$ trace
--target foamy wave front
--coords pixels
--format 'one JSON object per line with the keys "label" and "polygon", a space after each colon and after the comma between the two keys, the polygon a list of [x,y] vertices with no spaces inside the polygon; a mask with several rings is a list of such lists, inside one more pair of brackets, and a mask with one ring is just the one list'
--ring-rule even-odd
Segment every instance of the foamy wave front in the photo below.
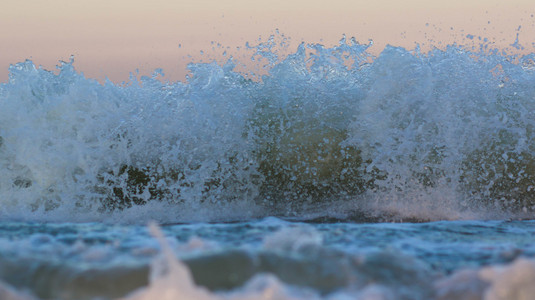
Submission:
{"label": "foamy wave front", "polygon": [[398,220],[408,219],[423,220],[502,217],[513,218],[531,218],[534,209],[535,187],[534,131],[535,87],[534,55],[510,56],[492,50],[471,51],[455,46],[427,53],[388,46],[377,58],[367,52],[368,46],[343,39],[338,47],[302,44],[295,53],[274,65],[261,81],[253,81],[236,72],[232,60],[222,66],[215,63],[189,65],[192,75],[187,82],[163,83],[153,77],[133,78],[125,84],[99,83],[75,71],[72,61],[58,65],[58,74],[36,67],[30,60],[10,66],[10,80],[0,86],[0,220],[109,220],[138,222],[153,219],[168,222],[195,220],[226,220],[274,215],[305,218],[309,216]]}

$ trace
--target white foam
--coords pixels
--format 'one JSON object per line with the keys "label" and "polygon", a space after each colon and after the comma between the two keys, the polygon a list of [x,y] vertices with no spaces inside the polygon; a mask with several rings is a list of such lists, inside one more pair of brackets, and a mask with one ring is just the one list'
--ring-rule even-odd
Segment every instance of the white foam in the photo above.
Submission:
{"label": "white foam", "polygon": [[7,284],[1,281],[0,282],[0,299],[5,300],[37,300],[30,294],[25,292],[21,292],[16,290]]}
{"label": "white foam", "polygon": [[204,288],[196,286],[189,270],[186,266],[175,257],[160,229],[154,223],[149,226],[151,233],[159,242],[162,250],[161,256],[154,260],[151,266],[151,270],[148,287],[140,289],[122,299],[135,300],[149,300],[153,299],[170,300],[182,299],[187,300],[197,300],[218,299]]}
{"label": "white foam", "polygon": [[482,279],[490,283],[490,287],[486,291],[484,295],[484,300],[527,300],[535,298],[535,261],[524,258],[518,258],[512,263],[506,266],[493,266],[482,269],[479,274]]}
{"label": "white foam", "polygon": [[264,248],[269,250],[289,252],[299,252],[299,251],[309,247],[317,247],[322,245],[323,241],[322,235],[312,227],[303,225],[292,227],[285,227],[264,238]]}
{"label": "white foam", "polygon": [[480,269],[461,270],[446,278],[439,280],[435,285],[438,300],[482,299],[487,300],[527,300],[534,299],[535,291],[535,260],[520,257],[506,265],[496,265],[484,267]]}
{"label": "white foam", "polygon": [[121,299],[124,300],[150,300],[154,299],[171,300],[247,300],[265,300],[320,299],[315,291],[304,289],[293,289],[280,282],[275,276],[261,274],[255,276],[251,279],[242,287],[236,290],[229,292],[216,293],[208,291],[206,288],[196,285],[187,266],[176,258],[158,226],[154,224],[149,224],[150,230],[153,236],[158,239],[162,250],[161,255],[152,262],[150,272],[149,285],[135,291]]}

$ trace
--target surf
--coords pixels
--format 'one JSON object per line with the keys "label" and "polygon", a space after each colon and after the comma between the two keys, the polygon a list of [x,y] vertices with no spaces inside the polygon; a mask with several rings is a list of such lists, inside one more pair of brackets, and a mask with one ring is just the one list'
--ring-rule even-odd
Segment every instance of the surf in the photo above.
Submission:
{"label": "surf", "polygon": [[[415,220],[424,221],[454,219],[531,218],[535,207],[535,159],[533,155],[535,96],[534,54],[512,55],[486,47],[471,49],[456,45],[427,51],[388,46],[378,55],[371,55],[369,45],[343,39],[337,47],[303,43],[287,57],[272,60],[266,74],[255,78],[239,72],[232,58],[222,65],[214,62],[189,64],[191,74],[185,82],[161,82],[158,76],[135,78],[119,84],[108,81],[100,83],[75,70],[73,60],[60,63],[55,72],[38,67],[30,60],[12,65],[8,82],[0,84],[0,165],[4,171],[0,175],[0,219],[28,221],[88,221],[145,222],[151,219],[166,223],[195,221],[227,221],[274,216],[303,219],[328,218],[352,220]],[[258,56],[276,56],[269,47],[258,46]]]}

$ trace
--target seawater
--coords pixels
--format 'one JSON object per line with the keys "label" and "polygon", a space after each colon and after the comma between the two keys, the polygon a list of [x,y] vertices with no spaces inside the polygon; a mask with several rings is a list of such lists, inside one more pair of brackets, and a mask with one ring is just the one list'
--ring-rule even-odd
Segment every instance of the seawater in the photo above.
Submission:
{"label": "seawater", "polygon": [[91,80],[75,70],[72,61],[61,63],[55,73],[37,66],[30,60],[12,65],[8,82],[0,84],[0,299],[529,299],[535,285],[534,236],[535,184],[535,54],[511,55],[486,45],[473,49],[454,45],[426,52],[388,46],[377,57],[368,52],[370,46],[344,39],[331,49],[317,44],[301,44],[295,53],[279,58],[272,39],[255,47],[254,59],[268,61],[263,75],[248,76],[234,70],[239,62],[189,64],[190,74],[186,82],[161,82],[158,71],[151,77],[135,77],[121,84]]}
{"label": "seawater", "polygon": [[273,217],[255,221],[212,224],[204,223],[169,225],[159,228],[155,225],[107,225],[100,223],[63,223],[59,224],[3,223],[0,227],[0,298],[6,299],[298,299],[531,299],[535,277],[535,261],[528,259],[535,255],[535,223],[531,221],[446,221],[426,223],[316,223],[288,222]]}

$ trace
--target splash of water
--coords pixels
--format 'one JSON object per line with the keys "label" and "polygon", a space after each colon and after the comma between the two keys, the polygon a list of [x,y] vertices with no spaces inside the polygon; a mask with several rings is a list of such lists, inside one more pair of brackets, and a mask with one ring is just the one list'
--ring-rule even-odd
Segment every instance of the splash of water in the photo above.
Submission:
{"label": "splash of water", "polygon": [[[37,67],[30,60],[10,66],[9,82],[0,85],[0,218],[30,220],[132,220],[136,222],[155,219],[167,222],[222,219],[271,215],[296,216],[341,214],[345,216],[369,216],[389,220],[413,218],[418,220],[497,217],[530,217],[535,207],[535,180],[534,136],[535,86],[534,55],[512,56],[482,47],[477,51],[455,46],[425,52],[387,46],[377,58],[368,53],[368,46],[343,39],[339,46],[328,48],[318,45],[300,45],[296,52],[282,60],[272,59],[269,73],[257,82],[235,72],[232,60],[221,66],[214,63],[191,64],[188,82],[162,83],[154,77],[132,78],[125,84],[99,83],[76,72],[72,61],[59,64],[57,74]],[[277,58],[269,47],[262,47],[262,56]]]}

